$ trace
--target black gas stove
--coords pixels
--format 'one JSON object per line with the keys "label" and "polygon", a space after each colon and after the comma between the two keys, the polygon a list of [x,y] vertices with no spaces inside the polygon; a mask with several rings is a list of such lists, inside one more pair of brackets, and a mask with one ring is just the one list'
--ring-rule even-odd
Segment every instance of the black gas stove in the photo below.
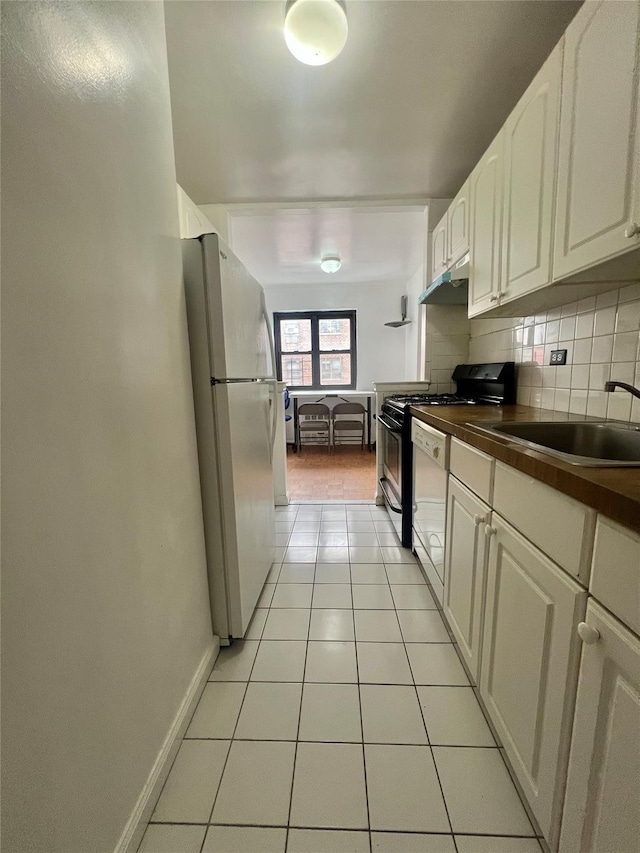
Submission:
{"label": "black gas stove", "polygon": [[409,415],[409,406],[503,405],[516,402],[515,375],[515,362],[503,362],[467,365],[458,365],[451,376],[456,385],[456,394],[415,393],[407,394],[394,394],[385,398],[381,411],[398,424],[402,424]]}
{"label": "black gas stove", "polygon": [[386,397],[384,402],[396,409],[403,412],[407,406],[438,405],[477,405],[479,401],[469,397],[465,397],[455,394],[416,393],[417,394],[394,394]]}
{"label": "black gas stove", "polygon": [[413,469],[413,449],[411,441],[411,406],[501,405],[516,403],[515,362],[501,362],[484,364],[458,365],[451,376],[456,385],[456,394],[436,394],[426,393],[394,394],[385,398],[378,416],[378,421],[382,428],[381,437],[383,469],[384,473],[379,484],[392,521],[404,547],[412,547]]}

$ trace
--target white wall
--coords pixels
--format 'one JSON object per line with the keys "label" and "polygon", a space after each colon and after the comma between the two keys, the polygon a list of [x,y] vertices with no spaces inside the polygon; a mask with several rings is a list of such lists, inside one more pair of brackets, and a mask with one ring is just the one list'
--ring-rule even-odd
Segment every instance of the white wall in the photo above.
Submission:
{"label": "white wall", "polygon": [[404,284],[388,284],[384,283],[344,285],[330,283],[322,287],[309,287],[285,285],[265,288],[267,307],[270,313],[291,310],[334,310],[345,309],[356,310],[357,352],[357,386],[359,390],[371,390],[374,381],[403,381],[405,370],[405,344],[407,327],[393,329],[385,326],[384,322],[400,320],[400,298],[405,291]]}
{"label": "white wall", "polygon": [[196,670],[212,647],[181,266],[163,12],[161,2],[15,3],[2,3],[3,476],[2,847],[8,853],[100,853],[114,849]]}

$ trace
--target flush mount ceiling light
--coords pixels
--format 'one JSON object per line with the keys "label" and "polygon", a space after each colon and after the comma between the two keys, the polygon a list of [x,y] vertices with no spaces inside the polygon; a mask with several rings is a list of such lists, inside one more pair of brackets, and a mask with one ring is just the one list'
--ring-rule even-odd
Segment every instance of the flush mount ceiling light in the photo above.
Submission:
{"label": "flush mount ceiling light", "polygon": [[325,255],[320,262],[320,267],[323,272],[330,274],[336,273],[340,269],[342,264],[339,256],[335,255]]}
{"label": "flush mount ceiling light", "polygon": [[341,0],[288,0],[285,9],[284,35],[287,46],[294,57],[304,64],[317,66],[327,64],[337,57],[345,45],[348,32],[348,26],[344,4]]}

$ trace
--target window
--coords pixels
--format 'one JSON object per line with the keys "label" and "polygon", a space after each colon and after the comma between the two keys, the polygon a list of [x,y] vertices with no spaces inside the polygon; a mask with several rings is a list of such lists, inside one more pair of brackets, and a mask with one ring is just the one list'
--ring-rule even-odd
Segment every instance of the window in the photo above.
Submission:
{"label": "window", "polygon": [[278,378],[285,382],[292,389],[351,389],[356,387],[356,311],[328,312],[291,312],[274,314],[275,342]]}

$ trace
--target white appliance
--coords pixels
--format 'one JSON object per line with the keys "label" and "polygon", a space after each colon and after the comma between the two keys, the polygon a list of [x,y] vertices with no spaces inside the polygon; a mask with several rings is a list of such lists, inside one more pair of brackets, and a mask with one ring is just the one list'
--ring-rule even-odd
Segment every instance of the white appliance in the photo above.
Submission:
{"label": "white appliance", "polygon": [[414,549],[441,606],[443,601],[446,514],[450,437],[413,417],[411,425],[411,434],[413,446],[413,541]]}
{"label": "white appliance", "polygon": [[225,644],[244,635],[272,562],[275,533],[275,517],[272,460],[276,426],[276,388],[273,340],[263,290],[216,234],[209,234],[183,241],[183,262],[206,548],[213,629]]}

